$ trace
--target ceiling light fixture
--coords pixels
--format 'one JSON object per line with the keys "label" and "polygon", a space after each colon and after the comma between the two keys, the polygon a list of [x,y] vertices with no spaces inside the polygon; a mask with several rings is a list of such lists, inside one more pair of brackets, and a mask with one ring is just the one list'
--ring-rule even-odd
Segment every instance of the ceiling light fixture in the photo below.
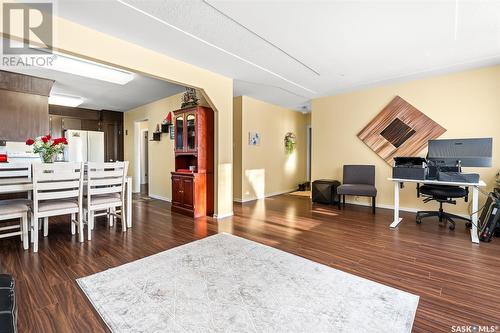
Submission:
{"label": "ceiling light fixture", "polygon": [[49,96],[49,104],[56,105],[72,107],[76,107],[82,104],[83,102],[83,98],[76,96],[65,95],[57,94],[53,94]]}
{"label": "ceiling light fixture", "polygon": [[181,29],[161,19],[122,0],[115,0],[118,2],[150,18],[167,26],[188,36],[197,40],[202,43],[212,47],[224,53],[244,62],[268,73],[297,87],[307,91],[313,94],[317,94],[317,92],[305,87],[286,78],[281,75],[274,72],[253,62],[224,49],[205,40],[199,37]]}
{"label": "ceiling light fixture", "polygon": [[116,84],[124,85],[133,80],[135,74],[108,66],[89,61],[88,61],[65,55],[58,54],[54,54],[54,59],[51,65],[47,65],[46,68],[66,73],[68,73],[93,79],[104,81]]}

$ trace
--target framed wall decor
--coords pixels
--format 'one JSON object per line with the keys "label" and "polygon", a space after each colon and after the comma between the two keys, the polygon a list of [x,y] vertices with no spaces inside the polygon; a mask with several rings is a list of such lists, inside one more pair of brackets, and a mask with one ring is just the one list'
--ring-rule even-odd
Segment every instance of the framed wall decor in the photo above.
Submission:
{"label": "framed wall decor", "polygon": [[261,137],[259,133],[255,132],[249,132],[249,143],[247,144],[254,146],[258,146],[260,145]]}
{"label": "framed wall decor", "polygon": [[447,130],[430,118],[399,96],[396,96],[383,110],[358,133],[358,137],[377,154],[388,163],[392,166],[394,157],[405,156],[417,156],[426,147],[429,140],[438,138]]}

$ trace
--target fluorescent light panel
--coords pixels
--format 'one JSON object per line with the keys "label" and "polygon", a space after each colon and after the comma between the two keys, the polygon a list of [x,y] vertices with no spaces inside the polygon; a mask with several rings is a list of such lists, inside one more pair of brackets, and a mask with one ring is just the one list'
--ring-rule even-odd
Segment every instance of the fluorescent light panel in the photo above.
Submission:
{"label": "fluorescent light panel", "polygon": [[51,66],[47,66],[46,68],[62,72],[99,80],[109,82],[116,84],[124,85],[131,81],[134,77],[133,73],[117,69],[112,67],[99,64],[93,62],[87,61],[64,55],[56,54]]}
{"label": "fluorescent light panel", "polygon": [[57,94],[53,94],[49,96],[49,104],[56,105],[66,106],[71,107],[76,107],[82,104],[83,102],[83,98],[77,96],[63,95]]}

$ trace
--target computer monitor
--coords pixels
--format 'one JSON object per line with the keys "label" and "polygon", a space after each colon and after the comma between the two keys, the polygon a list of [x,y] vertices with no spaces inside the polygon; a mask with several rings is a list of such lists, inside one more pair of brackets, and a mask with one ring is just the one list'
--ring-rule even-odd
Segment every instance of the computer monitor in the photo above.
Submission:
{"label": "computer monitor", "polygon": [[435,162],[436,164],[450,166],[477,167],[492,167],[492,138],[474,138],[472,139],[451,139],[429,140],[428,145],[428,160]]}

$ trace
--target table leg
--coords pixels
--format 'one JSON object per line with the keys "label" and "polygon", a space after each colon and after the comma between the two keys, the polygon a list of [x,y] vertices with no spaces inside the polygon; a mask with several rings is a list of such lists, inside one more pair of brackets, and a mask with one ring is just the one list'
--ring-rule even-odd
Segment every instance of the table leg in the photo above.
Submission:
{"label": "table leg", "polygon": [[477,227],[478,219],[478,207],[479,191],[477,186],[473,186],[472,189],[472,211],[473,213],[471,217],[472,224],[471,233],[471,239],[473,243],[479,244],[478,231]]}
{"label": "table leg", "polygon": [[126,219],[127,227],[130,228],[132,227],[132,181],[130,177],[128,183],[127,181],[126,190],[127,199],[126,206]]}
{"label": "table leg", "polygon": [[391,228],[395,228],[399,225],[402,220],[403,219],[399,217],[399,201],[400,183],[398,182],[394,182],[394,219],[390,226]]}

